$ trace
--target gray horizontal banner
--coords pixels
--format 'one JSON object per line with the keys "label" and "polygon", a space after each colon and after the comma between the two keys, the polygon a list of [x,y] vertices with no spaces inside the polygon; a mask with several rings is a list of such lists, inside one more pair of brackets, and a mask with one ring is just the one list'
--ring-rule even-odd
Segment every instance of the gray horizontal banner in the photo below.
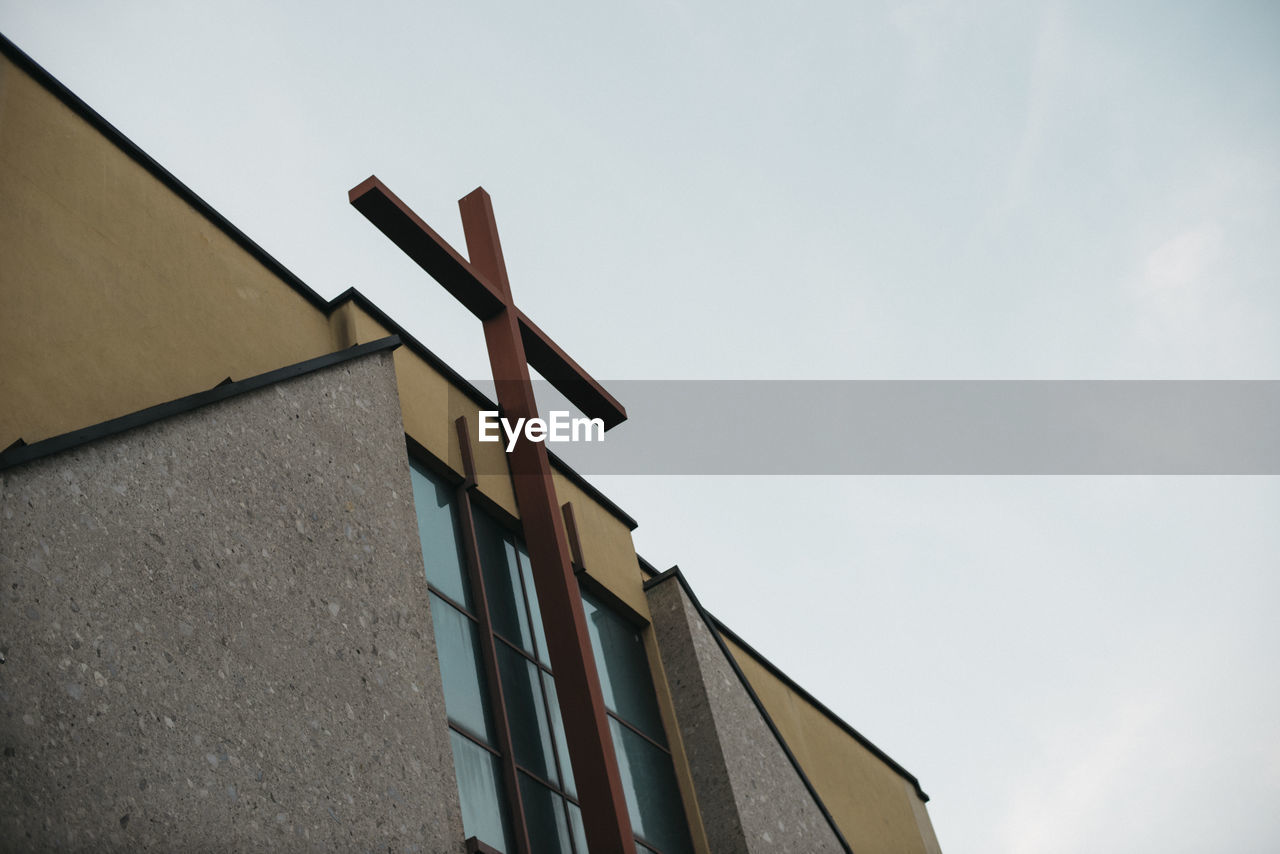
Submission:
{"label": "gray horizontal banner", "polygon": [[[615,381],[604,385],[627,409],[629,420],[603,435],[579,427],[577,441],[547,441],[547,448],[582,474],[965,474],[1280,474],[1280,381]],[[535,391],[544,420],[561,410],[559,433],[571,435],[569,420],[582,416],[546,382],[537,381]],[[496,422],[489,430],[505,444],[507,436]],[[493,398],[493,383],[476,385]],[[479,425],[471,424],[472,442],[478,441]]]}

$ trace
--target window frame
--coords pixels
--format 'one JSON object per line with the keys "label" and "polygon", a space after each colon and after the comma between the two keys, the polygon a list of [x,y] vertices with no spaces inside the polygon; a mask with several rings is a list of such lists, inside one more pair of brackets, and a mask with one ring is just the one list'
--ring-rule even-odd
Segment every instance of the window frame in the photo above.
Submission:
{"label": "window frame", "polygon": [[[693,841],[693,823],[690,816],[689,794],[681,783],[670,731],[663,710],[650,650],[643,649],[646,667],[644,676],[654,693],[660,725],[666,743],[660,743],[647,733],[621,716],[606,704],[606,714],[608,718],[641,739],[666,756],[670,764],[690,850],[695,852],[697,848]],[[579,570],[576,574],[582,598],[593,600],[593,607],[606,611],[626,624],[642,637],[652,624],[609,589],[584,571]],[[634,839],[644,851],[663,854],[664,850],[640,833],[633,819],[632,830]],[[597,654],[597,670],[607,667]],[[621,746],[614,744],[615,753]]]}
{"label": "window frame", "polygon": [[[522,773],[582,813],[577,793],[569,793],[560,750],[568,745],[557,745],[550,698],[542,681],[548,675],[554,680],[554,672],[541,658],[547,651],[540,650],[529,593],[525,589],[528,558],[518,546],[515,550],[521,605],[530,629],[532,652],[523,648],[519,639],[511,639],[494,627],[480,554],[475,514],[477,508],[491,519],[503,533],[524,542],[520,522],[478,490],[475,483],[458,475],[406,435],[409,462],[452,493],[451,512],[465,580],[470,587],[470,608],[426,578],[428,591],[459,612],[475,626],[486,686],[485,691],[497,745],[488,744],[481,736],[449,718],[448,729],[498,759],[508,815],[503,818],[508,823],[514,854],[533,852],[520,778]],[[499,660],[499,644],[536,668],[540,683],[539,698],[552,736],[551,761],[560,780],[559,785],[517,761]],[[579,596],[588,596],[642,633],[649,622],[575,565]],[[664,721],[665,745],[606,707],[607,717],[667,756],[674,772],[675,760]],[[577,854],[588,854],[575,833],[569,806],[564,807],[571,849]],[[631,828],[638,849],[663,854],[661,849]],[[473,836],[465,840],[469,850],[486,852],[497,850]],[[691,832],[683,790],[678,792],[687,832]],[[651,662],[648,680],[653,679]]]}
{"label": "window frame", "polygon": [[[513,846],[518,854],[533,851],[520,779],[522,773],[581,812],[581,805],[577,795],[567,792],[559,747],[553,742],[550,759],[560,783],[555,783],[536,770],[517,762],[498,655],[499,644],[537,668],[540,683],[544,676],[554,677],[553,671],[538,659],[530,597],[524,589],[524,574],[521,563],[528,559],[516,548],[517,574],[520,581],[520,603],[529,626],[534,654],[522,648],[519,639],[512,640],[493,626],[476,529],[474,502],[506,534],[520,536],[518,526],[512,524],[506,513],[479,494],[470,483],[440,465],[433,457],[409,446],[409,462],[452,491],[451,511],[465,579],[470,588],[471,608],[467,607],[427,578],[428,590],[475,625],[486,685],[485,690],[496,744],[489,744],[477,733],[451,719],[446,722],[450,730],[494,756],[499,763],[508,814],[507,820]],[[552,712],[546,690],[539,684],[539,701],[555,741]],[[574,837],[572,818],[567,806],[564,810],[566,823],[570,828],[570,845],[575,854],[586,854]],[[480,839],[475,843],[492,849]]]}

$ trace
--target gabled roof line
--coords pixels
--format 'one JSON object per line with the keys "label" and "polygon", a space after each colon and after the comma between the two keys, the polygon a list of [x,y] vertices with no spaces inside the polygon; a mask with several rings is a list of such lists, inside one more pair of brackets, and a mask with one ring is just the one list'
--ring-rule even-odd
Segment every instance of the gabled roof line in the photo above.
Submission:
{"label": "gabled roof line", "polygon": [[113,144],[122,152],[226,234],[245,251],[310,302],[315,307],[323,310],[327,304],[321,296],[154,159],[0,32],[0,52]]}
{"label": "gabled roof line", "polygon": [[900,765],[872,742],[860,733],[773,664],[738,635],[712,615],[712,620],[719,631],[794,692],[839,727],[900,776],[912,785],[922,802],[927,802],[931,799],[922,789],[917,778]]}
{"label": "gabled roof line", "polygon": [[678,566],[672,568],[644,582],[643,589],[647,591],[671,579],[678,582],[699,616],[708,627],[712,636],[734,673],[797,774],[843,849],[849,854],[855,854],[827,807],[752,686],[726,644],[713,619],[703,607]]}
{"label": "gabled roof line", "polygon": [[[801,686],[716,617],[708,612],[704,612],[706,617],[719,633],[728,638],[771,674],[827,718],[911,785],[922,802],[928,802],[931,798],[923,790],[917,778],[876,745]],[[642,557],[637,555],[641,570],[651,577],[645,584],[645,590],[672,571],[660,573],[654,566]]]}

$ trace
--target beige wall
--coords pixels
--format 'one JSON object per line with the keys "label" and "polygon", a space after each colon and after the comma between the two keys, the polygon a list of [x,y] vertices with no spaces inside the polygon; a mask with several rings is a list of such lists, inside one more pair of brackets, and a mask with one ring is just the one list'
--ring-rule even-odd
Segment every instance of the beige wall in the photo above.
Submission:
{"label": "beige wall", "polygon": [[0,285],[3,289],[0,320],[0,449],[20,437],[29,443],[208,388],[229,376],[238,379],[332,351],[328,319],[226,236],[8,60],[0,56]]}
{"label": "beige wall", "polygon": [[860,854],[936,854],[940,850],[925,808],[912,785],[729,639],[724,638],[732,654],[853,849]]}

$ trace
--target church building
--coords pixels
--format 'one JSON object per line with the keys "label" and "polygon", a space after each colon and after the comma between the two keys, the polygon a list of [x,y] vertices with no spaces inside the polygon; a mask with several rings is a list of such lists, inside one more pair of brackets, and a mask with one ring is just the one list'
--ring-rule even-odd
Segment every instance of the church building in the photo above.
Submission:
{"label": "church building", "polygon": [[422,287],[444,287],[477,316],[489,347],[498,399],[491,400],[354,288],[329,301],[317,294],[9,41],[0,36],[0,741],[0,848],[7,850],[364,850],[434,852],[847,852],[893,854],[939,852],[919,781],[750,646],[751,626],[725,627],[698,602],[695,571],[650,566],[632,545],[636,520],[538,442],[476,442],[481,413],[534,414],[530,366],[587,415],[612,428],[626,410],[513,302],[488,198],[481,189],[461,201],[467,249],[450,247],[375,177],[351,190],[351,204],[424,270]]}

